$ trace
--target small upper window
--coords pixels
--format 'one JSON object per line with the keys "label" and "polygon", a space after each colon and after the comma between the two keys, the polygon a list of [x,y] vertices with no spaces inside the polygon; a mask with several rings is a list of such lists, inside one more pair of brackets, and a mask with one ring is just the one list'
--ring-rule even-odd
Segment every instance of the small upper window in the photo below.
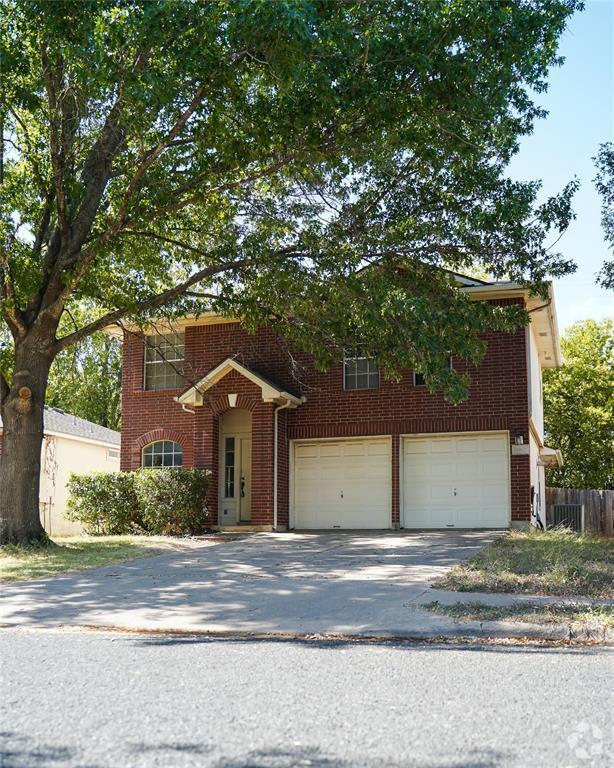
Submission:
{"label": "small upper window", "polygon": [[145,390],[160,390],[180,388],[183,384],[184,348],[184,333],[175,333],[173,334],[158,334],[146,336],[145,363]]}
{"label": "small upper window", "polygon": [[176,442],[170,441],[157,441],[146,446],[142,452],[142,467],[147,468],[178,467],[182,467],[182,446]]}
{"label": "small upper window", "polygon": [[[426,382],[423,374],[420,373],[414,370],[413,373],[413,383],[415,387],[419,387],[426,386]],[[452,363],[452,356],[449,356],[448,361],[448,366],[451,370],[453,366]]]}
{"label": "small upper window", "polygon": [[414,370],[413,375],[413,380],[414,386],[418,387],[421,386],[425,386],[426,384],[424,376],[420,373]]}
{"label": "small upper window", "polygon": [[344,386],[345,390],[376,389],[379,387],[379,370],[374,359],[370,357],[362,356],[358,351],[354,357],[346,356],[344,359]]}

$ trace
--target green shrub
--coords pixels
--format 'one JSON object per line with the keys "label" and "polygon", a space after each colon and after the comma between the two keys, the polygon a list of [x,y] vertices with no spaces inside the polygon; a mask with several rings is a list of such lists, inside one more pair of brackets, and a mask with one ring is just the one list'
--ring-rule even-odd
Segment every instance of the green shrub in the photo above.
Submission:
{"label": "green shrub", "polygon": [[135,472],[135,485],[141,509],[144,526],[149,533],[160,535],[202,534],[208,526],[206,499],[208,484],[208,473],[202,470],[161,468],[154,470],[142,469]]}
{"label": "green shrub", "polygon": [[118,535],[137,532],[141,524],[140,507],[135,490],[134,473],[124,473],[120,472],[108,473],[95,472],[88,474],[71,474],[67,486],[69,494],[65,516],[70,520],[80,522],[87,534],[95,535]]}
{"label": "green shrub", "polygon": [[154,470],[140,469],[134,472],[94,473],[83,475],[71,475],[68,485],[69,495],[66,518],[81,523],[88,534],[97,535],[110,535],[132,533],[144,533],[158,535],[182,535],[203,533],[209,525],[206,500],[210,474],[206,470],[163,468]]}

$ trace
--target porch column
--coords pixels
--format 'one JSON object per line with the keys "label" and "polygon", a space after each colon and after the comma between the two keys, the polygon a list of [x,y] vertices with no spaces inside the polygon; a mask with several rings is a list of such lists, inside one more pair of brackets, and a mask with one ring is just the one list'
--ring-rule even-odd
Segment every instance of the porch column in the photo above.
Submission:
{"label": "porch column", "polygon": [[219,416],[209,408],[197,408],[194,418],[194,434],[193,438],[194,450],[194,464],[196,468],[206,469],[210,471],[209,485],[207,495],[207,507],[209,514],[209,525],[217,524],[218,499],[219,435]]}
{"label": "porch column", "polygon": [[251,521],[253,525],[273,525],[273,461],[274,403],[267,403],[260,401],[252,412],[252,500]]}

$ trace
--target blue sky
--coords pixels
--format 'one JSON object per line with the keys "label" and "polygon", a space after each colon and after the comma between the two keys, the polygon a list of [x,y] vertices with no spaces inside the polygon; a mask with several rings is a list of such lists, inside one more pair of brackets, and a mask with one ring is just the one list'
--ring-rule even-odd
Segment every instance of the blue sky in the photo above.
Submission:
{"label": "blue sky", "polygon": [[595,286],[594,275],[608,255],[600,223],[600,201],[593,184],[595,169],[592,160],[600,143],[614,139],[614,2],[610,0],[588,0],[585,10],[572,18],[561,40],[560,51],[566,63],[550,72],[548,93],[537,95],[536,102],[549,111],[549,115],[535,125],[533,134],[524,138],[510,168],[510,174],[517,179],[542,179],[544,195],[556,194],[575,175],[581,180],[581,188],[573,200],[577,217],[558,244],[558,249],[578,264],[577,273],[556,281],[554,286],[559,324],[561,332],[572,322],[587,318],[599,319],[614,315],[614,294]]}

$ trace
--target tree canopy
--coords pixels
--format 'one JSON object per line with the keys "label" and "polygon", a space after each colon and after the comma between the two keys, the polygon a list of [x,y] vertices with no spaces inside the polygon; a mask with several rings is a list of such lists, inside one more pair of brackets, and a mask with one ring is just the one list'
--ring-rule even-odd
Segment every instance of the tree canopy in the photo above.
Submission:
{"label": "tree canopy", "polygon": [[564,362],[561,368],[544,370],[544,408],[546,437],[548,444],[562,451],[565,466],[548,471],[548,483],[553,486],[597,489],[614,488],[614,321],[608,319],[600,322],[589,320],[576,323],[568,329],[562,340]]}
{"label": "tree canopy", "polygon": [[[603,143],[595,160],[597,169],[597,175],[595,179],[596,187],[602,198],[601,221],[606,242],[611,250],[614,250],[614,143]],[[598,281],[605,288],[614,290],[614,260],[605,262],[598,276]]]}
{"label": "tree canopy", "polygon": [[[532,97],[545,89],[549,67],[558,64],[557,43],[579,0],[243,0],[176,2],[172,0],[0,0],[2,183],[0,187],[0,315],[12,341],[0,351],[0,405],[5,432],[0,477],[0,542],[43,537],[38,515],[38,461],[49,370],[55,357],[109,324],[129,320],[145,326],[152,318],[211,310],[240,318],[249,330],[268,323],[325,367],[357,343],[392,378],[407,366],[423,371],[427,385],[456,403],[468,395],[468,378],[447,366],[450,354],[478,364],[485,351],[481,331],[513,328],[529,321],[522,307],[471,302],[442,268],[482,270],[498,278],[504,276],[544,293],[547,280],[575,269],[553,246],[572,218],[573,180],[557,195],[538,204],[539,181],[510,181],[505,170],[522,137],[543,114]],[[95,318],[73,325],[66,321],[83,301],[95,309]]]}
{"label": "tree canopy", "polygon": [[[505,327],[524,320],[519,312],[479,308],[455,294],[448,277],[433,270],[443,263],[461,271],[475,266],[540,288],[546,279],[572,270],[546,239],[568,225],[573,183],[559,196],[537,207],[538,182],[514,183],[503,175],[507,163],[540,112],[529,95],[545,89],[548,67],[557,63],[557,40],[577,3],[571,0],[497,2],[268,2],[17,2],[2,0],[4,171],[0,208],[2,239],[2,314],[14,337],[25,336],[44,314],[56,320],[83,296],[98,304],[101,318],[52,341],[58,352],[113,320],[207,308],[240,315],[254,326],[271,319],[325,364],[337,355],[357,328],[389,373],[414,363],[454,400],[464,396],[467,390],[445,363],[450,349],[474,362],[483,351],[476,334],[488,324]],[[380,268],[356,275],[358,268],[377,262]]]}

